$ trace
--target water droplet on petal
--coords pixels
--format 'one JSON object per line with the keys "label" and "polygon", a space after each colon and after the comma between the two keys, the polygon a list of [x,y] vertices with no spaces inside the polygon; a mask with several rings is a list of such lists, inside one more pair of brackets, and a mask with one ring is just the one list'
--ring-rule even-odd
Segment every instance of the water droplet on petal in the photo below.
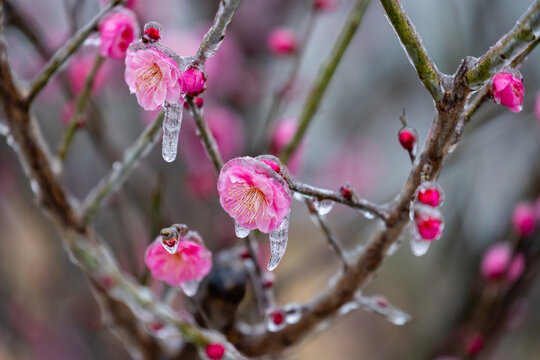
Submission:
{"label": "water droplet on petal", "polygon": [[283,221],[279,227],[271,232],[269,236],[270,238],[270,247],[271,253],[269,261],[267,268],[269,271],[273,271],[276,268],[284,254],[286,249],[288,239],[289,223],[290,211],[285,217]]}
{"label": "water droplet on petal", "polygon": [[165,110],[165,117],[163,122],[162,157],[167,162],[171,162],[175,160],[177,153],[178,141],[183,115],[183,106],[178,103],[170,104],[166,102],[163,106]]}
{"label": "water droplet on petal", "polygon": [[414,255],[419,256],[426,254],[428,250],[431,243],[431,241],[425,240],[423,239],[419,236],[414,236],[414,234],[411,238],[411,249]]}
{"label": "water droplet on petal", "polygon": [[240,238],[245,238],[249,235],[250,231],[250,230],[243,227],[237,223],[235,221],[235,232],[237,237]]}
{"label": "water droplet on petal", "polygon": [[314,206],[319,215],[323,216],[329,213],[332,209],[334,205],[334,202],[330,200],[323,200],[319,201],[314,199],[313,204]]}
{"label": "water droplet on petal", "polygon": [[162,238],[161,242],[162,242],[163,247],[171,254],[175,254],[177,250],[179,242],[177,238],[172,238],[167,240]]}
{"label": "water droplet on petal", "polygon": [[187,281],[180,284],[180,287],[186,296],[190,297],[194,296],[197,292],[200,282],[200,281],[195,280],[197,281]]}

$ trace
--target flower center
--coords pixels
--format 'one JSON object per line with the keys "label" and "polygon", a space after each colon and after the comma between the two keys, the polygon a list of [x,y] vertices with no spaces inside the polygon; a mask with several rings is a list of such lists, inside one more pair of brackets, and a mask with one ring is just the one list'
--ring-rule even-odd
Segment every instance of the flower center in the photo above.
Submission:
{"label": "flower center", "polygon": [[155,62],[149,65],[136,70],[135,74],[137,91],[143,93],[148,93],[161,82],[163,76],[162,72],[160,68]]}
{"label": "flower center", "polygon": [[266,203],[266,196],[262,191],[252,185],[244,184],[234,184],[228,192],[229,198],[226,202],[230,202],[232,206],[231,215],[236,218],[241,219],[245,219],[247,223],[252,223],[255,219],[260,211]]}

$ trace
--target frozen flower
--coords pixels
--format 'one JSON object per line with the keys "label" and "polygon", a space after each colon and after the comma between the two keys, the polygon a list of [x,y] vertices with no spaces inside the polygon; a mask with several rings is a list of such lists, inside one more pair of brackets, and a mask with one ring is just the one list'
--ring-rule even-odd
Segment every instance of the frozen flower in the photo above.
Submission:
{"label": "frozen flower", "polygon": [[417,131],[413,128],[409,126],[405,126],[399,130],[398,135],[398,140],[403,148],[407,150],[411,154],[414,156],[416,153],[418,136]]}
{"label": "frozen flower", "polygon": [[139,104],[146,110],[155,110],[161,106],[166,101],[173,104],[179,102],[182,84],[182,79],[181,72],[177,63],[171,58],[167,56],[155,47],[149,47],[144,49],[136,50],[129,49],[126,58],[125,80],[129,87],[130,93],[135,93]]}
{"label": "frozen flower", "polygon": [[492,246],[487,250],[482,259],[481,270],[483,277],[489,280],[499,280],[505,276],[510,281],[512,282],[520,278],[525,268],[525,260],[523,254],[519,253],[512,258],[512,251],[510,247],[507,243],[500,243]]}
{"label": "frozen flower", "polygon": [[130,44],[138,37],[139,29],[139,25],[133,12],[129,10],[125,9],[124,10],[114,12],[108,15],[102,22],[99,29],[100,35],[100,44],[99,49],[101,56],[108,57],[115,59],[123,59]]}
{"label": "frozen flower", "polygon": [[269,233],[278,228],[284,220],[289,211],[291,203],[291,193],[287,185],[281,177],[265,163],[256,159],[248,157],[232,159],[225,164],[220,173],[218,180],[217,187],[220,198],[220,202],[225,211],[233,218],[239,226],[250,230],[257,229],[264,233]]}
{"label": "frozen flower", "polygon": [[529,236],[533,233],[535,228],[536,214],[535,207],[531,204],[521,203],[516,206],[513,213],[513,226],[516,231],[520,236],[525,237]]}
{"label": "frozen flower", "polygon": [[269,35],[267,40],[268,46],[271,52],[277,55],[288,55],[293,53],[297,51],[298,46],[298,42],[296,34],[292,31],[288,29],[283,28],[279,28],[272,31]]}
{"label": "frozen flower", "polygon": [[[270,150],[271,154],[278,156],[281,151],[290,143],[296,133],[298,127],[297,123],[294,119],[284,118],[277,123],[272,133],[270,144]],[[300,170],[302,160],[305,146],[305,141],[303,141],[297,148],[291,156],[287,165],[290,172],[294,174]]]}
{"label": "frozen flower", "polygon": [[522,106],[524,94],[524,89],[521,78],[520,78],[509,72],[500,72],[493,77],[492,84],[491,93],[496,103],[501,104],[509,108],[510,111],[515,112],[519,112],[522,110]]}
{"label": "frozen flower", "polygon": [[207,357],[211,360],[218,360],[222,359],[225,353],[225,348],[222,344],[218,343],[211,343],[206,346],[205,351]]}
{"label": "frozen flower", "polygon": [[212,265],[212,254],[203,244],[197,232],[190,231],[184,237],[179,238],[177,250],[173,255],[165,249],[163,245],[161,236],[148,246],[145,256],[145,263],[150,270],[154,278],[161,280],[172,286],[179,286],[183,283],[188,282],[200,281],[210,272]]}

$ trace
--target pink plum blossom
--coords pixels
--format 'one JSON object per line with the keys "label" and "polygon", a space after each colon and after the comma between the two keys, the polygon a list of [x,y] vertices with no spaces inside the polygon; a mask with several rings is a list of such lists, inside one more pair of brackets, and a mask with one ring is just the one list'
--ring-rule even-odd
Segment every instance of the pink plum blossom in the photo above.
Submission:
{"label": "pink plum blossom", "polygon": [[287,185],[281,177],[265,163],[256,159],[247,157],[233,159],[227,162],[220,172],[217,185],[221,205],[228,214],[242,227],[250,230],[257,229],[264,233],[270,233],[281,225],[289,211],[291,203],[291,193]]}
{"label": "pink plum blossom", "polygon": [[102,22],[99,29],[100,35],[100,44],[99,49],[101,56],[108,57],[115,59],[123,59],[129,46],[139,35],[139,25],[133,12],[127,9],[114,12],[108,15]]}
{"label": "pink plum blossom", "polygon": [[279,28],[272,31],[268,36],[267,43],[270,50],[273,54],[280,55],[288,55],[293,53],[297,51],[298,46],[298,42],[296,34],[292,31],[288,29],[283,28]]}
{"label": "pink plum blossom", "polygon": [[522,110],[522,106],[524,94],[524,87],[520,78],[508,72],[500,72],[493,77],[492,84],[491,93],[496,103],[501,104],[509,108],[510,111],[515,112],[519,112]]}
{"label": "pink plum blossom", "polygon": [[[277,123],[272,133],[270,144],[270,150],[271,154],[278,156],[281,151],[288,145],[293,138],[297,130],[298,126],[296,120],[288,118],[283,118]],[[287,165],[290,172],[294,174],[298,172],[300,169],[305,147],[305,141],[302,142],[291,156]]]}
{"label": "pink plum blossom", "polygon": [[514,228],[519,235],[523,237],[526,237],[530,235],[534,232],[536,224],[536,210],[533,204],[521,203],[516,206],[514,210],[512,219]]}
{"label": "pink plum blossom", "polygon": [[523,254],[519,253],[512,258],[512,251],[510,247],[507,243],[500,243],[492,246],[487,250],[482,259],[481,270],[483,277],[489,280],[497,280],[501,279],[505,276],[511,282],[517,280],[523,273],[525,266],[525,260]]}
{"label": "pink plum blossom", "polygon": [[172,103],[177,103],[180,98],[182,83],[182,76],[178,64],[171,58],[167,56],[155,47],[150,47],[140,50],[128,50],[126,61],[125,79],[131,93],[135,93],[139,104],[146,110],[156,110],[166,101]]}
{"label": "pink plum blossom", "polygon": [[178,286],[185,282],[199,281],[205,277],[210,271],[212,266],[212,253],[204,246],[198,233],[190,231],[183,237],[179,239],[177,251],[173,255],[167,251],[162,244],[161,236],[148,246],[145,256],[145,263],[150,270],[154,278],[161,280],[172,286]]}

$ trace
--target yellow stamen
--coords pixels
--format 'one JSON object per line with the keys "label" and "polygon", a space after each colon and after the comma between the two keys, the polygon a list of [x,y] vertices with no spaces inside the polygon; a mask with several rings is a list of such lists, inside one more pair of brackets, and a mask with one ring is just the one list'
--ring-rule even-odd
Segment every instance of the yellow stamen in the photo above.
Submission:
{"label": "yellow stamen", "polygon": [[163,75],[160,68],[155,62],[147,66],[136,69],[135,74],[137,91],[144,94],[150,92],[156,86],[161,82]]}
{"label": "yellow stamen", "polygon": [[226,202],[232,205],[231,215],[238,219],[242,218],[247,219],[247,223],[253,223],[258,214],[261,209],[265,209],[263,205],[266,203],[266,197],[262,191],[251,185],[243,183],[244,184],[236,183],[228,191],[228,198]]}

